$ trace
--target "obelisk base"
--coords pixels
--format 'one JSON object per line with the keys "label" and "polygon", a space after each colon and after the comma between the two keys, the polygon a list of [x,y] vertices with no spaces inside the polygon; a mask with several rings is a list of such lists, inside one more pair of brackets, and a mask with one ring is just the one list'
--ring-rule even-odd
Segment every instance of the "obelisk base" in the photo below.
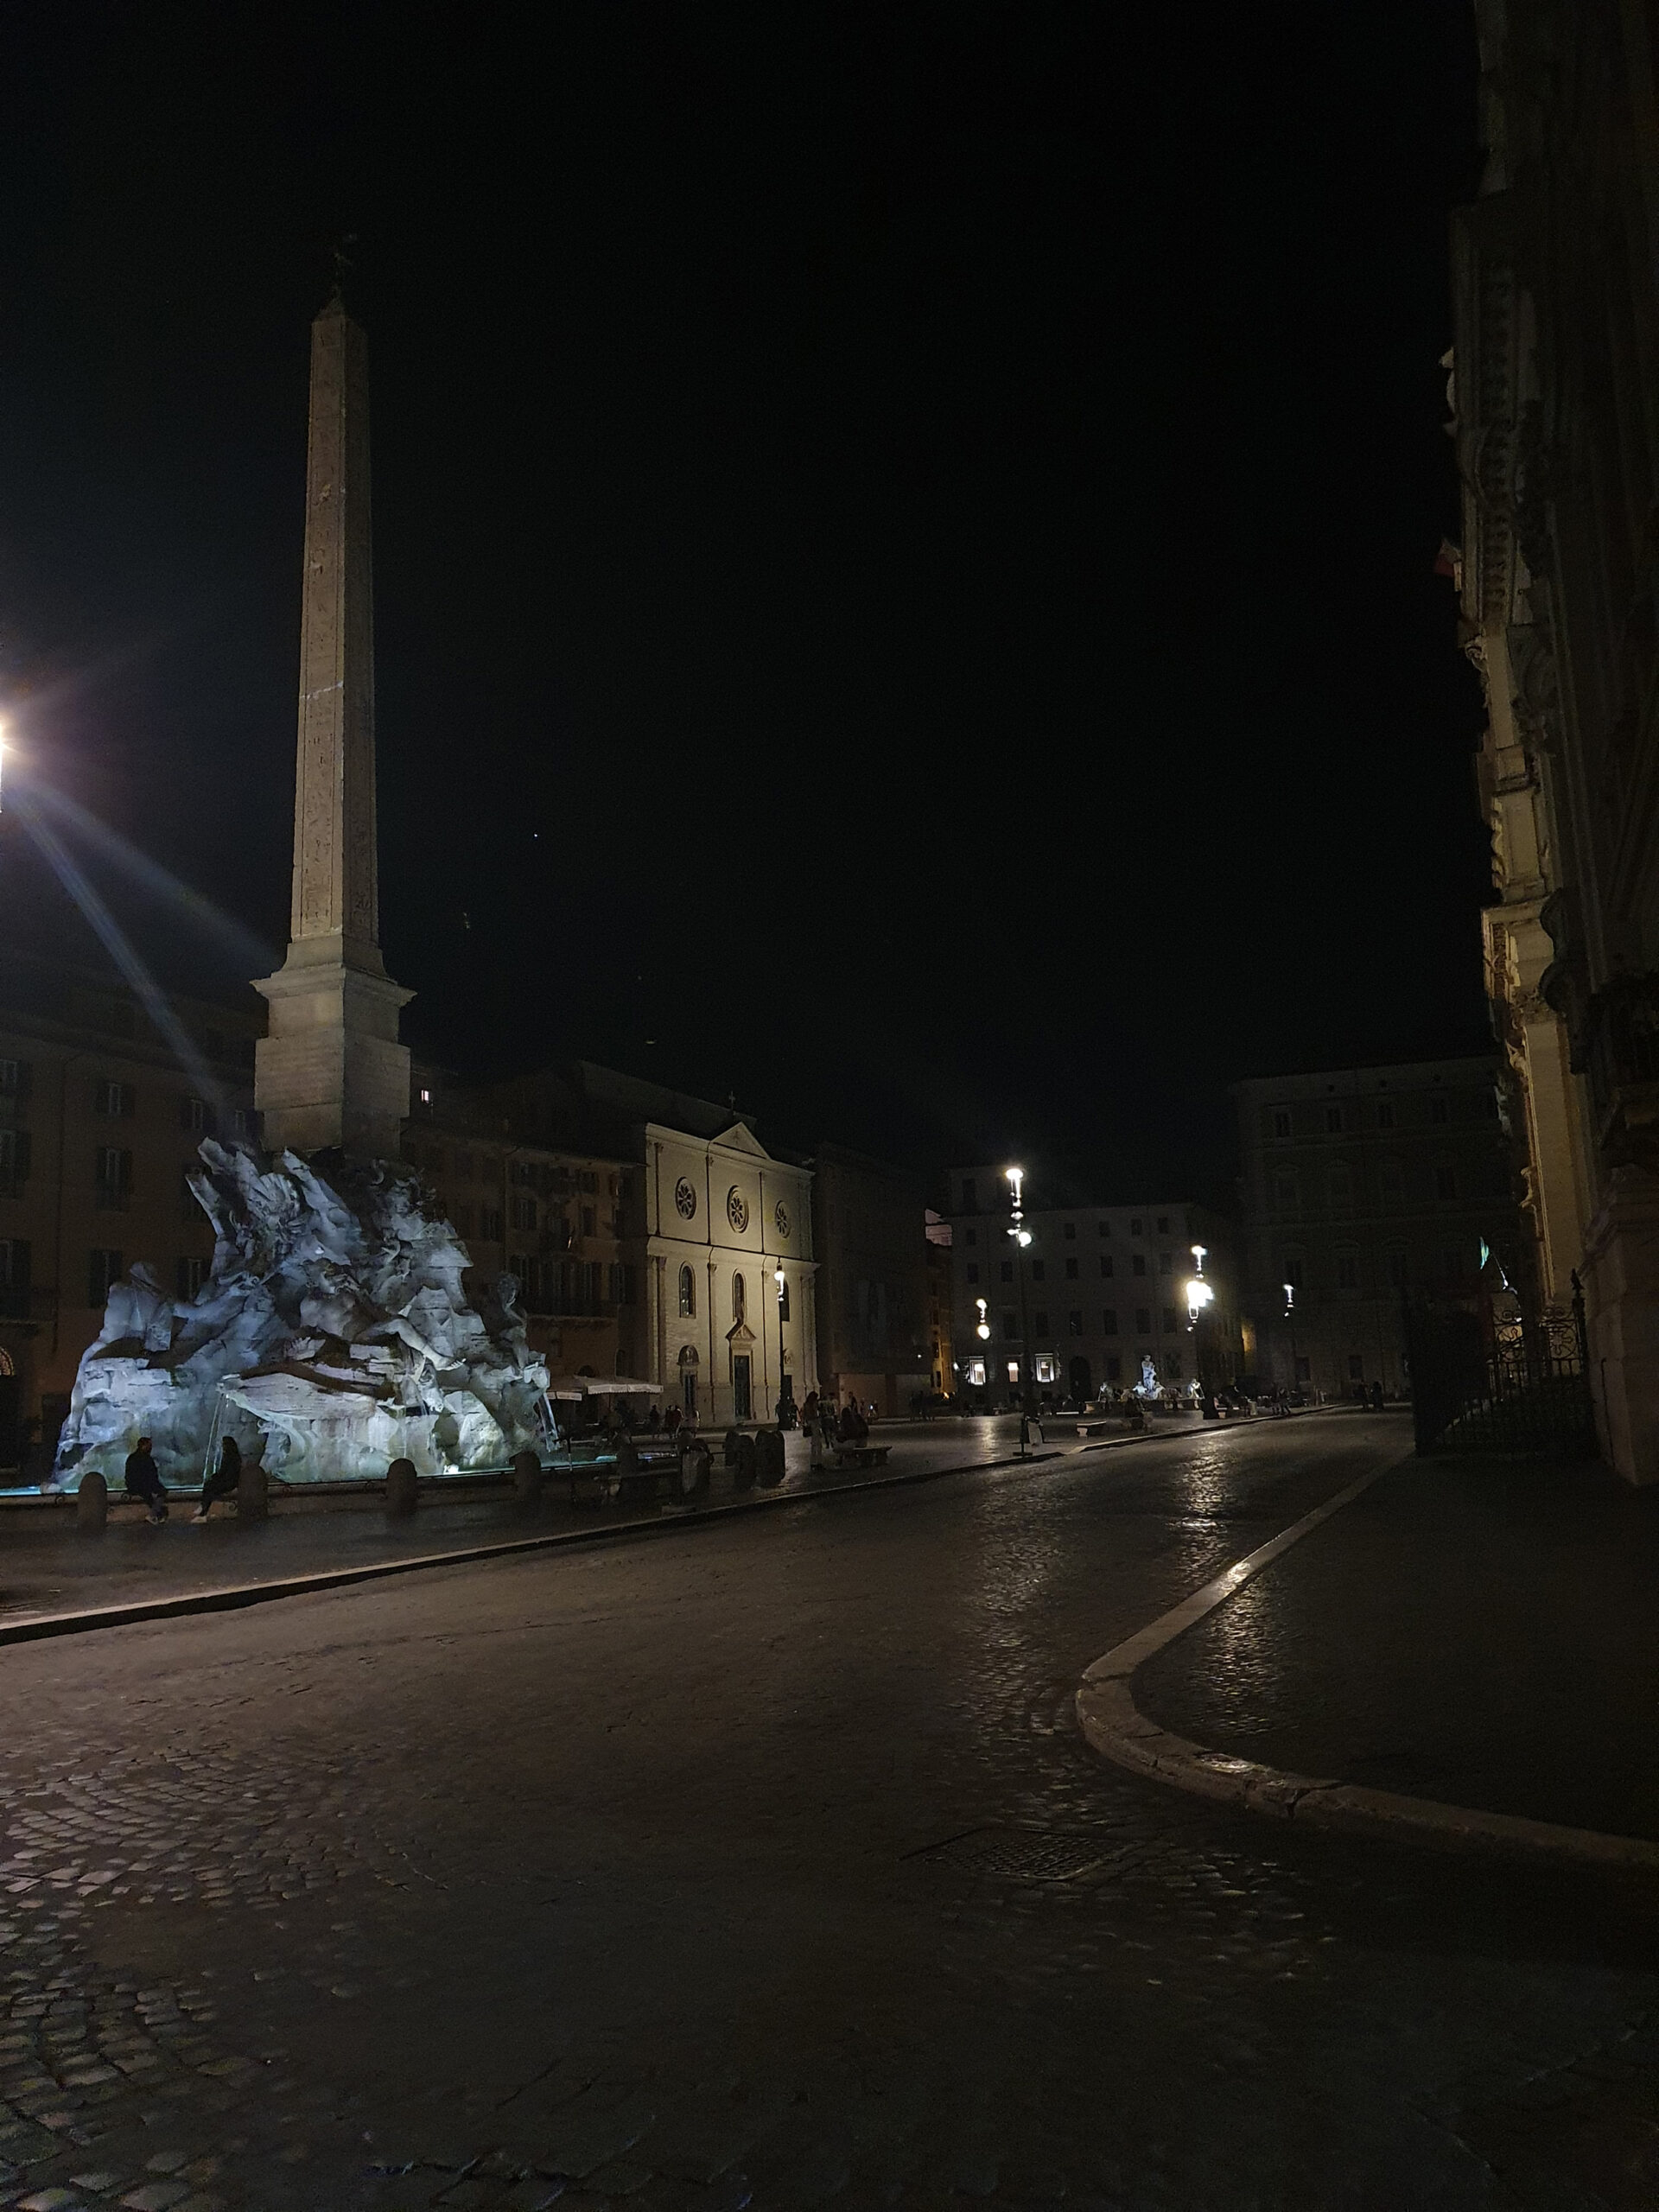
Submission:
{"label": "obelisk base", "polygon": [[269,1034],[257,1043],[255,1090],[266,1147],[308,1154],[332,1146],[360,1156],[386,1158],[397,1155],[410,1102],[410,1053],[397,1039],[399,1010],[414,995],[385,976],[377,948],[343,944],[338,935],[294,941],[283,968],[254,985],[270,1003]]}

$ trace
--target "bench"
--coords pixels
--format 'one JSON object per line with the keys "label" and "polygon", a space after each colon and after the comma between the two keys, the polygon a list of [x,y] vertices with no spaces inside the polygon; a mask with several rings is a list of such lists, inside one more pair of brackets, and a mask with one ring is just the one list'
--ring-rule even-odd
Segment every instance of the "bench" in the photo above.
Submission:
{"label": "bench", "polygon": [[880,1466],[886,1464],[891,1448],[888,1445],[857,1444],[849,1443],[836,1446],[835,1463],[837,1467],[855,1466],[861,1467]]}

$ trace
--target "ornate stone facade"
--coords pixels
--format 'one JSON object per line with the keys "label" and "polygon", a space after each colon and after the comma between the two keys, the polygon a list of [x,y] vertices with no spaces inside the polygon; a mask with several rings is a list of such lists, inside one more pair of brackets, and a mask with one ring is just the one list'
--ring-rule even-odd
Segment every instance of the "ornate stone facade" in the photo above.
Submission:
{"label": "ornate stone facade", "polygon": [[1479,197],[1454,226],[1454,424],[1465,499],[1460,590],[1464,644],[1482,675],[1489,715],[1481,757],[1481,798],[1493,833],[1496,899],[1485,916],[1486,982],[1509,1071],[1508,1103],[1535,1236],[1539,1302],[1564,1308],[1575,1271],[1585,1280],[1599,1419],[1606,1456],[1632,1481],[1659,1479],[1659,130],[1650,14],[1618,0],[1477,0],[1485,166]]}

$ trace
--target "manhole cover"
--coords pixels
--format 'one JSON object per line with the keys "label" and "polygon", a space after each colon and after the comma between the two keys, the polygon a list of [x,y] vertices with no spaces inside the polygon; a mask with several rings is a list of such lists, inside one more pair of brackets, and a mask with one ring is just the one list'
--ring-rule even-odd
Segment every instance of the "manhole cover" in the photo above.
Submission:
{"label": "manhole cover", "polygon": [[982,1827],[905,1855],[987,1878],[1033,1882],[1067,1882],[1116,1870],[1142,1856],[1148,1847],[1128,1844],[1103,1833],[1057,1834],[1048,1830]]}

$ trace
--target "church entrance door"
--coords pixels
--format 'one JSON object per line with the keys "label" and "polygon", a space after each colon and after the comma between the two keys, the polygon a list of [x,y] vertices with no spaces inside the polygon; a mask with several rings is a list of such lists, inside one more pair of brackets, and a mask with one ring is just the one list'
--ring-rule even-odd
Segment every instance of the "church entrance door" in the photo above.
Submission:
{"label": "church entrance door", "polygon": [[734,1354],[733,1359],[734,1416],[739,1421],[747,1421],[752,1417],[751,1361],[747,1354]]}

